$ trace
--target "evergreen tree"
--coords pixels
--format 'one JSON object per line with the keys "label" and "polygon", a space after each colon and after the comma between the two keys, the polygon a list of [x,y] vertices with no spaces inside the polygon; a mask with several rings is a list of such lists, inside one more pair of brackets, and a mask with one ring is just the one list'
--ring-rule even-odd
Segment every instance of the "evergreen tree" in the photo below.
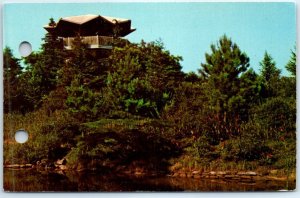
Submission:
{"label": "evergreen tree", "polygon": [[290,77],[283,77],[282,80],[282,89],[281,89],[284,96],[284,97],[288,97],[292,96],[293,99],[296,100],[296,63],[296,46],[295,49],[291,51],[291,57],[289,61],[285,67],[290,72],[292,76]]}
{"label": "evergreen tree", "polygon": [[67,57],[67,62],[64,67],[58,72],[62,74],[60,78],[59,85],[65,87],[67,91],[66,105],[73,114],[82,121],[87,120],[91,120],[100,116],[107,114],[107,109],[110,108],[110,105],[106,103],[104,90],[107,73],[107,68],[106,59],[107,53],[99,51],[96,53],[88,49],[86,44],[82,42],[82,38],[78,35],[77,36],[72,44],[72,50],[68,53]]}
{"label": "evergreen tree", "polygon": [[252,81],[246,80],[250,77],[255,78],[252,73],[247,71],[249,64],[249,59],[247,55],[240,50],[238,46],[234,43],[225,35],[220,38],[220,39],[217,45],[211,45],[211,54],[205,53],[206,63],[201,64],[202,68],[199,70],[202,80],[203,78],[204,93],[207,99],[207,102],[204,108],[206,108],[207,119],[212,121],[208,123],[209,127],[208,133],[213,133],[216,140],[219,138],[228,138],[230,135],[239,133],[239,123],[241,120],[242,114],[245,114],[247,103],[250,101],[251,97],[247,96],[249,92],[251,93],[254,86],[250,82]]}
{"label": "evergreen tree", "polygon": [[276,64],[271,55],[266,52],[265,52],[263,60],[260,63],[261,68],[261,72],[260,76],[263,84],[265,88],[265,90],[263,94],[263,97],[266,98],[276,96],[278,95],[277,91],[279,90],[280,83],[279,85],[280,78],[280,74],[281,72],[276,66]]}
{"label": "evergreen tree", "polygon": [[291,52],[291,56],[289,61],[286,66],[285,66],[288,71],[292,74],[292,76],[296,77],[296,46],[294,51],[293,49]]}
{"label": "evergreen tree", "polygon": [[115,47],[110,58],[111,64],[107,80],[108,86],[111,91],[111,95],[116,96],[117,106],[121,108],[118,109],[137,115],[158,118],[166,104],[171,98],[174,93],[175,87],[180,84],[183,78],[183,74],[181,71],[181,67],[179,62],[181,58],[176,56],[170,55],[170,53],[164,49],[163,45],[159,42],[144,43],[143,41],[139,44],[129,44],[122,48]]}
{"label": "evergreen tree", "polygon": [[261,70],[261,75],[263,79],[266,83],[269,83],[273,77],[279,77],[280,73],[280,70],[276,67],[276,63],[275,62],[271,56],[271,55],[266,52],[265,52],[263,60],[260,62]]}
{"label": "evergreen tree", "polygon": [[6,47],[3,52],[3,57],[4,87],[4,112],[6,113],[15,111],[19,111],[22,105],[22,94],[21,92],[22,90],[20,86],[20,77],[22,73],[22,68],[20,65],[20,60],[14,57],[11,49],[7,47]]}
{"label": "evergreen tree", "polygon": [[[27,57],[24,58],[25,64],[27,65],[26,72],[24,76],[24,81],[27,82],[27,87],[25,95],[35,108],[40,107],[44,99],[47,99],[48,94],[52,91],[56,89],[59,77],[58,72],[63,66],[65,63],[65,53],[63,49],[63,44],[61,39],[59,39],[55,32],[47,32],[44,38],[42,39],[44,42],[41,47],[41,51],[33,53]],[[51,17],[49,25],[55,25],[54,21]]]}

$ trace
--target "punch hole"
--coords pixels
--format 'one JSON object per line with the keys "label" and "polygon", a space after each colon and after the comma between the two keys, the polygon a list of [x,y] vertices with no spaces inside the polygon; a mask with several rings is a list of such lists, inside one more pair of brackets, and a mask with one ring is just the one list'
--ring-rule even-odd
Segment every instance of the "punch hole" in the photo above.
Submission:
{"label": "punch hole", "polygon": [[26,57],[30,55],[32,51],[32,47],[30,43],[26,41],[24,41],[20,43],[19,48],[19,53],[20,53],[22,57]]}
{"label": "punch hole", "polygon": [[24,130],[18,130],[17,132],[16,130],[15,137],[16,142],[21,143],[25,143],[28,139],[28,132]]}

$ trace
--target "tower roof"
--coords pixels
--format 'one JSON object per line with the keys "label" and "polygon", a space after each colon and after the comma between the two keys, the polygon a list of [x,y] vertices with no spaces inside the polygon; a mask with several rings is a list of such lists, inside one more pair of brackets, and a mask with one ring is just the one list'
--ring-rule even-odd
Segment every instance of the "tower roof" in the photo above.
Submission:
{"label": "tower roof", "polygon": [[98,33],[108,35],[113,35],[114,28],[118,25],[119,31],[119,36],[125,36],[136,30],[131,28],[131,20],[122,18],[108,16],[104,16],[91,14],[86,14],[88,15],[70,16],[59,19],[57,23],[53,25],[47,25],[43,27],[50,33],[55,31],[59,36],[74,36],[75,32],[84,35],[90,36]]}

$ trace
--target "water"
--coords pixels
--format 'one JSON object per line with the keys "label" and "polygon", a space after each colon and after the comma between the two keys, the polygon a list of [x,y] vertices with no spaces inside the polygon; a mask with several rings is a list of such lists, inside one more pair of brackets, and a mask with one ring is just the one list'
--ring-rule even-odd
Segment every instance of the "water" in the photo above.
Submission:
{"label": "water", "polygon": [[[180,178],[164,177],[125,177],[109,175],[105,175],[98,173],[87,173],[70,172],[62,173],[45,171],[29,170],[18,170],[4,169],[4,189],[7,191],[24,191],[28,192],[49,191],[107,191],[112,192],[125,191],[275,191],[285,189],[287,189],[287,183],[283,181],[258,181],[255,183],[242,183],[235,181],[209,180],[207,179]],[[293,190],[295,187],[295,182],[288,184],[288,189]]]}

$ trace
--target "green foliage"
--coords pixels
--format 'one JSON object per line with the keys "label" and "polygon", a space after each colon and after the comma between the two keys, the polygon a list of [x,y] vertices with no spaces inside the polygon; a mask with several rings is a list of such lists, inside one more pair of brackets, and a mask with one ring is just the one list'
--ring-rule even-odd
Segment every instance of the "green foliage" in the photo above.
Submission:
{"label": "green foliage", "polygon": [[[61,39],[60,39],[53,33],[47,33],[43,39],[44,42],[41,47],[41,51],[32,53],[27,57],[24,58],[24,61],[27,66],[25,71],[23,75],[24,80],[23,85],[25,92],[25,96],[35,109],[39,108],[42,104],[42,100],[49,94],[49,92],[55,89],[58,82],[58,71],[62,68],[65,63],[65,53],[62,49],[63,44]],[[50,18],[50,24],[54,22]]]}
{"label": "green foliage", "polygon": [[205,101],[203,97],[203,87],[199,83],[183,82],[180,86],[175,89],[174,94],[171,100],[165,107],[164,112],[162,118],[171,122],[174,123],[175,126],[173,130],[173,134],[178,137],[186,137],[193,136],[198,137],[203,135],[205,127],[207,122],[207,118],[206,113],[203,108],[203,101]]}
{"label": "green foliage", "polygon": [[20,88],[21,80],[22,68],[20,65],[20,60],[14,57],[11,49],[7,47],[3,50],[3,64],[4,92],[4,105],[3,103],[4,111],[5,113],[12,112],[22,112],[26,109],[25,99],[23,95],[23,91],[21,87]]}
{"label": "green foliage", "polygon": [[[160,42],[141,43],[135,44],[122,39],[115,39],[112,50],[89,50],[79,35],[72,44],[72,50],[66,51],[62,50],[61,41],[53,34],[46,34],[41,50],[25,58],[26,70],[22,70],[19,63],[8,47],[4,51],[4,145],[4,163],[34,163],[41,160],[53,161],[66,157],[69,167],[80,170],[86,168],[91,169],[114,170],[119,166],[128,167],[138,161],[146,167],[155,170],[167,170],[170,162],[189,169],[202,167],[206,170],[221,169],[253,170],[256,166],[262,166],[281,169],[288,173],[295,168],[296,134],[296,79],[291,67],[295,58],[293,53],[288,68],[294,76],[282,78],[271,56],[266,52],[261,64],[261,72],[258,76],[249,66],[249,58],[226,36],[221,37],[217,44],[211,46],[211,53],[206,53],[206,62],[202,64],[199,75],[192,72],[186,74],[181,71],[180,62],[182,58],[169,53]],[[24,144],[14,144],[14,131],[23,128],[30,132],[30,141]],[[50,19],[50,25],[55,22]]]}
{"label": "green foliage", "polygon": [[80,128],[81,135],[77,137],[77,143],[67,155],[68,164],[73,167],[79,168],[78,167],[81,162],[85,167],[89,166],[88,162],[93,162],[93,166],[103,167],[110,166],[122,165],[130,163],[134,161],[142,159],[155,166],[162,166],[161,158],[168,158],[177,154],[177,149],[171,142],[169,138],[165,135],[168,127],[159,123],[159,121],[153,120],[115,119],[103,119],[98,121],[82,124]]}
{"label": "green foliage", "polygon": [[[54,112],[50,117],[42,110],[40,110],[35,112],[24,115],[12,114],[6,114],[4,118],[5,127],[4,136],[5,147],[4,151],[5,155],[4,160],[10,164],[14,163],[18,164],[23,163],[34,163],[42,159],[55,160],[64,156],[68,150],[70,150],[71,146],[75,144],[74,138],[78,133],[78,124],[76,120],[69,116],[66,112],[58,111]],[[14,132],[20,129],[23,129],[29,132],[29,141],[23,144],[15,143],[14,138]]]}
{"label": "green foliage", "polygon": [[285,65],[287,66],[285,66],[288,71],[290,72],[293,77],[296,77],[296,46],[295,49],[291,51],[291,56],[289,62]]}
{"label": "green foliage", "polygon": [[263,93],[263,98],[273,97],[278,95],[277,90],[278,90],[280,85],[279,83],[280,75],[280,71],[276,66],[276,64],[271,55],[266,52],[265,51],[264,58],[260,63],[261,67],[261,72],[260,76],[265,89]]}
{"label": "green foliage", "polygon": [[202,160],[209,159],[210,161],[216,158],[213,152],[212,151],[212,147],[209,143],[209,139],[205,136],[201,136],[194,141],[191,146],[186,148],[186,151],[190,152],[190,154],[196,157],[200,160]]}
{"label": "green foliage", "polygon": [[265,52],[263,60],[260,63],[261,67],[261,75],[263,79],[266,83],[270,83],[271,79],[275,77],[277,77],[278,78],[280,74],[280,70],[276,68],[276,64],[271,55],[266,52]]}
{"label": "green foliage", "polygon": [[82,120],[95,117],[97,114],[98,110],[97,106],[97,102],[100,98],[99,94],[93,92],[89,89],[82,85],[78,82],[78,79],[74,79],[71,84],[71,86],[67,88],[67,91],[68,97],[66,100],[66,104],[69,108],[70,111],[80,119]]}
{"label": "green foliage", "polygon": [[[241,118],[246,112],[247,106],[253,97],[250,94],[254,92],[255,84],[255,79],[256,77],[253,71],[248,71],[249,63],[249,59],[246,54],[242,52],[237,45],[224,35],[216,45],[211,45],[211,54],[206,53],[206,63],[201,64],[202,68],[199,71],[203,80],[203,85],[205,86],[204,93],[207,99],[205,107],[211,116],[211,120],[212,132],[217,136],[214,138],[228,138],[230,135],[239,133],[239,126]],[[252,97],[246,97],[250,95]]]}
{"label": "green foliage", "polygon": [[267,130],[267,135],[263,138],[268,138],[266,139],[273,138],[277,139],[282,135],[292,133],[294,133],[296,125],[296,110],[295,101],[289,100],[282,98],[273,98],[268,100],[264,103],[258,106],[253,110],[254,118],[255,122],[259,123],[264,126]]}
{"label": "green foliage", "polygon": [[263,153],[268,151],[268,149],[265,145],[264,142],[265,144],[264,130],[265,130],[260,124],[256,123],[250,121],[242,126],[242,132],[240,136],[239,145],[239,154],[238,152],[239,159],[246,160],[250,160],[248,161],[260,159]]}
{"label": "green foliage", "polygon": [[171,55],[164,49],[162,44],[156,42],[148,43],[142,42],[139,44],[129,44],[121,48],[116,47],[113,51],[110,57],[111,65],[107,79],[107,84],[115,98],[116,104],[120,109],[135,115],[158,118],[160,115],[164,107],[170,99],[176,85],[178,85],[183,76],[179,62],[182,58]]}

